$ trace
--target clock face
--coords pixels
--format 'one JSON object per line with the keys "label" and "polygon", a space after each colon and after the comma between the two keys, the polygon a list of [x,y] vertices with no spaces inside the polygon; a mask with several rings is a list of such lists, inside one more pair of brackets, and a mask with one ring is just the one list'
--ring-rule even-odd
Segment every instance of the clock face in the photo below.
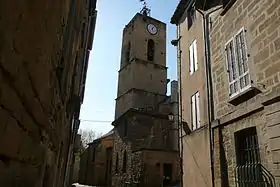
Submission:
{"label": "clock face", "polygon": [[157,32],[157,27],[156,26],[152,24],[148,24],[147,28],[149,33],[153,35],[155,35]]}

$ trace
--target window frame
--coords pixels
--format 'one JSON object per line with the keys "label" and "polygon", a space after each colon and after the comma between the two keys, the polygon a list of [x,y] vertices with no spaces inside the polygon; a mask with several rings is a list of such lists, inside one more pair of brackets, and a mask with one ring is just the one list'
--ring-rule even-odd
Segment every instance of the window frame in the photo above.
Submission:
{"label": "window frame", "polygon": [[[187,26],[188,30],[192,27],[196,19],[196,14],[195,3],[193,3],[189,8],[187,11]],[[193,11],[194,9],[194,13]]]}
{"label": "window frame", "polygon": [[[192,131],[199,129],[201,126],[201,119],[200,102],[200,95],[199,91],[195,92],[191,97],[191,127]],[[194,97],[194,101],[193,103],[193,99]],[[195,116],[195,120],[194,118]]]}
{"label": "window frame", "polygon": [[[247,90],[252,87],[250,72],[248,53],[248,46],[246,36],[246,29],[243,27],[237,31],[225,44],[224,46],[225,50],[226,66],[228,81],[228,89],[229,97],[232,98],[236,96],[241,94]],[[243,32],[244,41],[245,45],[245,54],[247,66],[248,70],[241,75],[240,76],[239,70],[240,72],[240,68],[239,66],[236,52],[237,48],[236,41],[236,37]],[[230,71],[228,58],[227,47],[232,41],[233,45],[233,57],[235,64],[236,77],[234,80],[230,81]],[[246,74],[248,74],[248,78],[249,82],[248,85],[243,88],[241,88],[240,83],[241,78],[245,77]],[[230,86],[235,83],[236,81],[237,83],[237,91],[233,93],[231,93]]]}
{"label": "window frame", "polygon": [[154,61],[155,55],[155,41],[152,39],[148,39],[147,44],[147,60],[150,61]]}
{"label": "window frame", "polygon": [[125,55],[125,62],[128,63],[130,62],[131,52],[131,42],[129,41],[126,48]]}
{"label": "window frame", "polygon": [[191,75],[195,73],[198,69],[198,64],[197,49],[197,41],[198,40],[194,39],[189,47],[189,70]]}

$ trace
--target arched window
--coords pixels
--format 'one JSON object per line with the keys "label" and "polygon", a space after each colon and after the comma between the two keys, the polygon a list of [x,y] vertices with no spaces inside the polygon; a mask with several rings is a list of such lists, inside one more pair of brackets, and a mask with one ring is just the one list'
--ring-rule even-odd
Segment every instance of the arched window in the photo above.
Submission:
{"label": "arched window", "polygon": [[155,48],[154,50],[155,46],[154,41],[151,39],[148,40],[148,44],[147,51],[148,49],[147,54],[147,58],[149,61],[153,61],[154,59],[154,54]]}
{"label": "arched window", "polygon": [[123,173],[126,173],[127,163],[127,154],[125,149],[123,156],[123,169],[122,167]]}
{"label": "arched window", "polygon": [[126,53],[125,57],[126,63],[128,63],[130,59],[131,48],[131,44],[132,43],[128,42]]}
{"label": "arched window", "polygon": [[118,155],[117,153],[116,158],[115,169],[115,173],[118,173],[118,166],[119,160]]}

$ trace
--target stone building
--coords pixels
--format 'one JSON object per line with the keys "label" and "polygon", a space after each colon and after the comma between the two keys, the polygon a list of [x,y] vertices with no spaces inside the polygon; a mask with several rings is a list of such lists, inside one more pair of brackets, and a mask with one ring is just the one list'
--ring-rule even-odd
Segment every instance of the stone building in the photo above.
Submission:
{"label": "stone building", "polygon": [[99,138],[90,143],[88,148],[82,153],[81,158],[79,178],[79,183],[81,184],[97,186],[102,186],[106,187],[111,186],[112,172],[111,173],[112,167],[112,156],[114,137],[114,132],[112,129],[111,131]]}
{"label": "stone building", "polygon": [[15,187],[66,186],[70,185],[72,167],[73,147],[79,124],[79,112],[83,99],[88,59],[92,44],[96,16],[95,7],[97,2],[93,0],[83,1],[45,1],[11,1],[5,0],[0,2],[0,105],[0,186]]}
{"label": "stone building", "polygon": [[[166,95],[167,85],[169,81],[167,78],[166,55],[166,24],[149,16],[144,13],[137,13],[125,27],[123,31],[122,51],[121,58],[118,82],[118,89],[116,101],[115,120],[112,124],[115,128],[114,141],[112,171],[112,186],[117,187],[125,185],[136,185],[145,187],[164,186],[168,185],[178,180],[179,163],[177,131],[175,124],[167,117],[173,114],[173,107],[171,97]],[[172,82],[173,87],[176,91],[176,82]]]}
{"label": "stone building", "polygon": [[69,173],[72,173],[72,181],[71,179],[72,184],[74,183],[78,183],[79,179],[80,162],[80,156],[82,148],[81,134],[77,134],[76,137],[75,142],[74,155],[73,160],[74,158],[73,170],[74,171]]}
{"label": "stone building", "polygon": [[[178,55],[182,66],[178,69],[184,71],[184,66],[189,65],[191,60],[185,62],[183,49],[186,43],[184,36],[193,37],[191,28],[187,31],[190,35],[184,34],[183,30],[189,25],[188,19],[199,20],[199,25],[203,23],[203,27],[195,32],[195,36],[202,32],[205,45],[201,48],[204,52],[206,83],[207,102],[209,131],[210,154],[204,155],[204,159],[209,161],[210,173],[212,186],[280,186],[280,168],[279,163],[280,131],[280,88],[279,84],[280,68],[280,41],[280,0],[256,0],[252,1],[242,0],[226,0],[220,1],[212,0],[204,2],[200,0],[195,1],[181,0],[172,18],[172,22],[178,25],[178,39],[174,42],[178,47]],[[207,186],[200,183],[194,183],[188,175],[199,177],[204,173],[209,173],[209,169],[204,167],[202,172],[188,173],[188,169],[184,169],[184,186]],[[187,80],[182,73],[181,84],[186,79],[189,87],[182,86],[180,92],[184,93],[192,88],[192,79]],[[188,158],[184,160],[185,156],[184,151],[183,163],[185,168],[191,167],[193,163],[188,163]],[[180,106],[182,110],[182,120],[184,120],[184,100]],[[186,145],[191,147],[193,139],[189,138]],[[193,3],[196,14],[189,11]],[[196,140],[196,144],[207,141],[204,139]],[[186,136],[192,136],[193,132],[186,131]],[[200,148],[196,146],[194,153],[200,152]],[[203,15],[201,21],[197,13]],[[189,112],[193,108],[189,106]],[[183,146],[185,150],[190,149]],[[185,26],[184,21],[187,16]],[[197,51],[199,55],[199,46]]]}
{"label": "stone building", "polygon": [[[211,64],[213,79],[213,85],[215,116],[215,120],[212,125],[214,133],[215,182],[216,186],[233,186],[247,183],[251,186],[256,186],[261,183],[265,183],[269,186],[276,186],[271,184],[274,179],[278,187],[280,184],[280,86],[279,82],[280,76],[280,0],[256,0],[252,1],[244,0],[236,0],[234,1],[224,1],[220,10],[211,16],[212,24],[210,30],[212,51]],[[250,180],[255,182],[248,183]]]}

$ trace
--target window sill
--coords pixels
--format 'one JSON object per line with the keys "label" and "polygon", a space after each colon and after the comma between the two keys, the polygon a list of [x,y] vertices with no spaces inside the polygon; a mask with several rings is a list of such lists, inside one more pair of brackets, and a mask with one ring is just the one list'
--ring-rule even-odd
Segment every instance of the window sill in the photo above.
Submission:
{"label": "window sill", "polygon": [[194,131],[193,129],[191,133],[196,133],[207,127],[207,125],[201,125],[200,127],[195,129]]}
{"label": "window sill", "polygon": [[207,126],[206,124],[202,124],[200,127],[194,130],[190,130],[190,129],[188,126],[187,130],[188,128],[187,133],[185,129],[186,127],[184,129],[186,133],[185,135],[183,136],[191,136],[193,134],[198,133],[202,130],[208,127]]}
{"label": "window sill", "polygon": [[244,102],[250,99],[260,93],[262,92],[257,88],[253,86],[252,86],[247,89],[236,95],[230,98],[228,102],[233,105],[236,106],[243,102]]}

